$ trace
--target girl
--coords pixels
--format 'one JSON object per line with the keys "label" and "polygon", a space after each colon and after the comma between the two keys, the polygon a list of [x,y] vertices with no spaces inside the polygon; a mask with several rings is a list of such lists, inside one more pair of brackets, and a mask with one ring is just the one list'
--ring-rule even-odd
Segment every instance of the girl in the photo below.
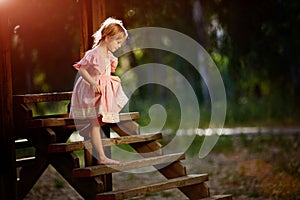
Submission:
{"label": "girl", "polygon": [[86,52],[84,57],[79,62],[74,65],[74,68],[78,70],[80,75],[74,87],[71,102],[70,116],[75,119],[88,119],[90,124],[80,131],[80,135],[86,138],[90,137],[93,145],[98,155],[96,155],[98,164],[120,164],[120,162],[110,159],[106,156],[103,149],[100,131],[100,127],[106,123],[115,123],[119,122],[119,113],[128,100],[122,89],[119,77],[110,75],[114,72],[118,63],[117,58],[113,56],[112,52],[116,51],[127,38],[128,34],[121,21],[113,18],[108,18],[103,22],[98,31],[93,35],[94,39],[94,43],[92,49]]}

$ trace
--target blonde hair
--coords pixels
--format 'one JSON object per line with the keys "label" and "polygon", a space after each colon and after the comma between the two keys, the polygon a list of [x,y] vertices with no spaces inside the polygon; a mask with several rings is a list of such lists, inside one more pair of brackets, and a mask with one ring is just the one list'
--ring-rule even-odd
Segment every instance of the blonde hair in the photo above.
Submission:
{"label": "blonde hair", "polygon": [[122,21],[120,20],[115,19],[111,17],[109,17],[103,22],[98,30],[92,35],[94,38],[93,48],[97,46],[100,42],[104,40],[107,36],[112,37],[116,35],[121,35],[121,36],[126,38],[128,35],[127,31],[123,25]]}

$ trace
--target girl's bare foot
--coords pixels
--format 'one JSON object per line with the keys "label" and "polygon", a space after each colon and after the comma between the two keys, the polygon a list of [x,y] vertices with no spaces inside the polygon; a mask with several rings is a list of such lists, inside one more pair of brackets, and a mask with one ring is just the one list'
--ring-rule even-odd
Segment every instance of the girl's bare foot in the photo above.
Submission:
{"label": "girl's bare foot", "polygon": [[97,162],[97,164],[102,165],[117,165],[122,164],[118,161],[107,158],[100,160]]}

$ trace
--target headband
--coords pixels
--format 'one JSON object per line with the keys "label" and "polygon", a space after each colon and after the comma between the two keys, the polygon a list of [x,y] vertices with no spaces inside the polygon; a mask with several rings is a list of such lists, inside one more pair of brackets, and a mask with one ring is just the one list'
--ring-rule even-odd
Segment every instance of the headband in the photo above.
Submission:
{"label": "headband", "polygon": [[123,25],[122,21],[120,20],[115,19],[111,17],[110,17],[106,19],[102,24],[98,31],[97,31],[91,36],[94,37],[94,43],[93,47],[95,47],[99,42],[102,38],[102,30],[106,27],[111,24],[116,24],[120,25],[120,26],[124,31],[126,38],[128,35],[127,31]]}

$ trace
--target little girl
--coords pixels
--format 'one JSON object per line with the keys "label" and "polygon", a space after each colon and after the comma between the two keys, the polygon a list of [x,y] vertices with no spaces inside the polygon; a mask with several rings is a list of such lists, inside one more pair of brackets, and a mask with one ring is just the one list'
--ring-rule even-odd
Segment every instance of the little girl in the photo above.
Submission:
{"label": "little girl", "polygon": [[118,63],[117,58],[113,56],[112,52],[116,51],[127,38],[128,34],[121,21],[113,18],[107,18],[102,24],[98,31],[94,32],[94,43],[92,49],[86,52],[84,57],[79,62],[74,65],[74,68],[78,70],[80,75],[81,75],[74,86],[73,93],[71,100],[71,105],[70,116],[75,119],[88,119],[90,124],[80,131],[80,135],[86,138],[90,137],[93,145],[97,153],[98,164],[120,164],[120,162],[110,159],[106,156],[103,149],[100,131],[100,127],[106,123],[115,123],[119,122],[119,113],[128,100],[122,89],[119,77],[111,75],[111,72],[115,72]]}

